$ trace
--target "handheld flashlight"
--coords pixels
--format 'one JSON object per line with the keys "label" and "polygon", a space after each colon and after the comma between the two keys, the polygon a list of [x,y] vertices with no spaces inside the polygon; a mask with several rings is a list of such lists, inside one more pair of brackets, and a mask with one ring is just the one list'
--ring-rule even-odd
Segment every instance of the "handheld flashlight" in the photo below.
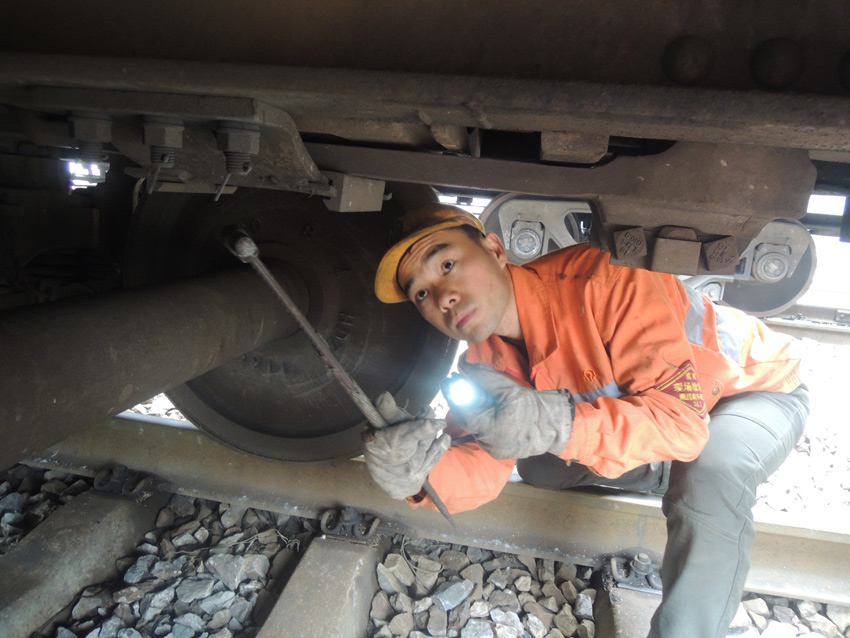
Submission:
{"label": "handheld flashlight", "polygon": [[486,408],[493,404],[493,400],[491,396],[472,384],[468,379],[457,373],[454,373],[442,382],[441,389],[443,394],[450,407],[454,410],[461,412],[469,410],[478,410]]}

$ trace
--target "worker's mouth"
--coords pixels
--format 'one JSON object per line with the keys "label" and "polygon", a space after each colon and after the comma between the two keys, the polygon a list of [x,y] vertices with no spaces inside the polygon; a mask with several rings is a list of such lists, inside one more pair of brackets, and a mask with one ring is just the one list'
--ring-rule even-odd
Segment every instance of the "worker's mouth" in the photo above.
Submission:
{"label": "worker's mouth", "polygon": [[466,311],[460,315],[458,317],[455,323],[455,328],[458,330],[462,329],[471,319],[475,312],[474,308],[473,310]]}

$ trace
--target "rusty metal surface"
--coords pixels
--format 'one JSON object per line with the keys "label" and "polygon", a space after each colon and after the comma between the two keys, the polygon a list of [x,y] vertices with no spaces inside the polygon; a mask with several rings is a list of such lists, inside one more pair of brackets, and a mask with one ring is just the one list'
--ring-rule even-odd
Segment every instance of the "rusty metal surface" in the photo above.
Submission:
{"label": "rusty metal surface", "polygon": [[5,6],[0,38],[4,49],[14,51],[129,56],[304,66],[559,79],[580,81],[662,85],[677,82],[746,90],[760,85],[787,86],[798,92],[840,93],[848,77],[845,55],[850,48],[850,6],[840,0],[803,3],[792,0],[760,0],[755,2],[680,0],[609,4],[585,0],[567,2],[495,0],[491,2],[440,0],[424,3],[400,3],[389,0],[329,1],[320,3],[262,0],[248,5],[234,0],[185,0],[179,3],[155,0],[140,5],[88,0],[62,6],[47,0],[37,0]]}
{"label": "rusty metal surface", "polygon": [[[220,184],[227,174],[225,156],[221,148],[222,131],[230,130],[221,122],[255,125],[259,131],[258,147],[252,151],[252,170],[246,174],[233,174],[228,181],[230,185],[260,188],[276,188],[328,196],[334,192],[306,151],[294,121],[286,112],[257,100],[239,97],[185,95],[137,91],[117,91],[55,87],[33,87],[18,92],[17,103],[37,107],[40,111],[51,112],[82,111],[108,114],[112,118],[110,143],[118,150],[140,166],[150,166],[150,141],[147,134],[149,127],[139,116],[177,118],[184,126],[179,133],[172,164],[162,168],[158,174],[159,180],[189,184]],[[26,122],[27,132],[40,143],[61,146],[73,146],[74,134],[56,128],[53,122],[42,122],[31,116]]]}
{"label": "rusty metal surface", "polygon": [[741,229],[748,215],[768,219],[776,216],[795,218],[803,215],[815,180],[815,171],[806,153],[799,150],[714,144],[678,143],[662,154],[639,157],[621,157],[610,163],[593,169],[543,165],[520,162],[308,143],[306,148],[321,167],[374,179],[403,180],[453,187],[470,186],[508,192],[567,197],[585,197],[599,200],[605,204],[604,222],[621,223],[630,214],[619,209],[641,200],[647,208],[663,206],[694,214],[708,209],[718,216],[702,221],[702,231],[722,233],[728,227]]}
{"label": "rusty metal surface", "polygon": [[[432,509],[412,509],[403,502],[390,500],[369,478],[365,464],[356,460],[330,464],[287,465],[228,449],[198,431],[117,418],[76,435],[27,461],[43,467],[59,467],[90,475],[99,468],[118,463],[155,475],[168,491],[315,518],[325,509],[346,505],[381,516],[392,531],[497,550],[523,553],[598,566],[605,555],[642,549],[657,559],[664,547],[666,532],[657,497],[543,490],[523,484],[508,484],[499,499],[473,511],[456,514],[457,532]],[[850,536],[843,532],[809,530],[758,521],[747,590],[850,605],[846,568],[850,561]]]}
{"label": "rusty metal surface", "polygon": [[162,391],[193,378],[292,330],[292,320],[250,270],[159,286],[21,309],[0,315],[0,413],[4,443],[0,455],[0,467],[6,467],[72,433],[111,416]]}
{"label": "rusty metal surface", "polygon": [[[742,252],[770,218],[797,218],[803,215],[815,180],[815,171],[805,152],[789,149],[690,143],[678,143],[662,154],[639,157],[620,157],[609,163],[590,170],[582,168],[542,165],[520,162],[314,144],[307,144],[308,150],[320,166],[375,179],[407,179],[452,187],[470,185],[501,191],[589,199],[596,213],[594,239],[603,249],[615,250],[615,232],[638,224],[652,230],[661,224],[695,228],[701,241],[712,240],[720,236],[734,236],[738,253]],[[700,243],[693,243],[688,267],[675,272],[705,272],[707,267],[700,262]],[[652,256],[638,251],[617,263],[647,268],[652,264]]]}
{"label": "rusty metal surface", "polygon": [[224,96],[257,99],[289,113],[302,133],[329,134],[351,139],[425,145],[430,125],[523,131],[558,131],[642,138],[721,142],[828,150],[850,150],[850,129],[846,122],[847,98],[815,95],[665,86],[643,86],[622,84],[416,74],[410,66],[407,73],[326,68],[307,69],[291,67],[132,58],[125,59],[0,53],[0,101],[38,109],[37,93],[23,87],[68,87],[161,93],[172,95]]}

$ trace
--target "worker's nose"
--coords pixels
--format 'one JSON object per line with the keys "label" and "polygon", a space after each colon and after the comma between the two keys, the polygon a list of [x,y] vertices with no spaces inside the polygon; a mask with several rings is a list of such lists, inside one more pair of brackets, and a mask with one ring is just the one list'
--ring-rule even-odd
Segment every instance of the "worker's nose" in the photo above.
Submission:
{"label": "worker's nose", "polygon": [[456,290],[452,288],[443,288],[438,294],[439,305],[442,312],[447,312],[451,310],[453,306],[457,304],[459,300],[459,296]]}

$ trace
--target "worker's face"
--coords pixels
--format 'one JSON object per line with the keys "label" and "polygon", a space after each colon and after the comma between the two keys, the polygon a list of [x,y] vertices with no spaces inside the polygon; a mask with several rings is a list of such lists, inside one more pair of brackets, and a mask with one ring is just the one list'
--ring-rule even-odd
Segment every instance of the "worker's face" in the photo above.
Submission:
{"label": "worker's face", "polygon": [[513,290],[505,251],[496,235],[489,234],[479,243],[461,231],[448,229],[429,235],[415,243],[398,267],[398,280],[408,297],[427,321],[449,337],[478,343],[499,332],[500,325],[513,298]]}

